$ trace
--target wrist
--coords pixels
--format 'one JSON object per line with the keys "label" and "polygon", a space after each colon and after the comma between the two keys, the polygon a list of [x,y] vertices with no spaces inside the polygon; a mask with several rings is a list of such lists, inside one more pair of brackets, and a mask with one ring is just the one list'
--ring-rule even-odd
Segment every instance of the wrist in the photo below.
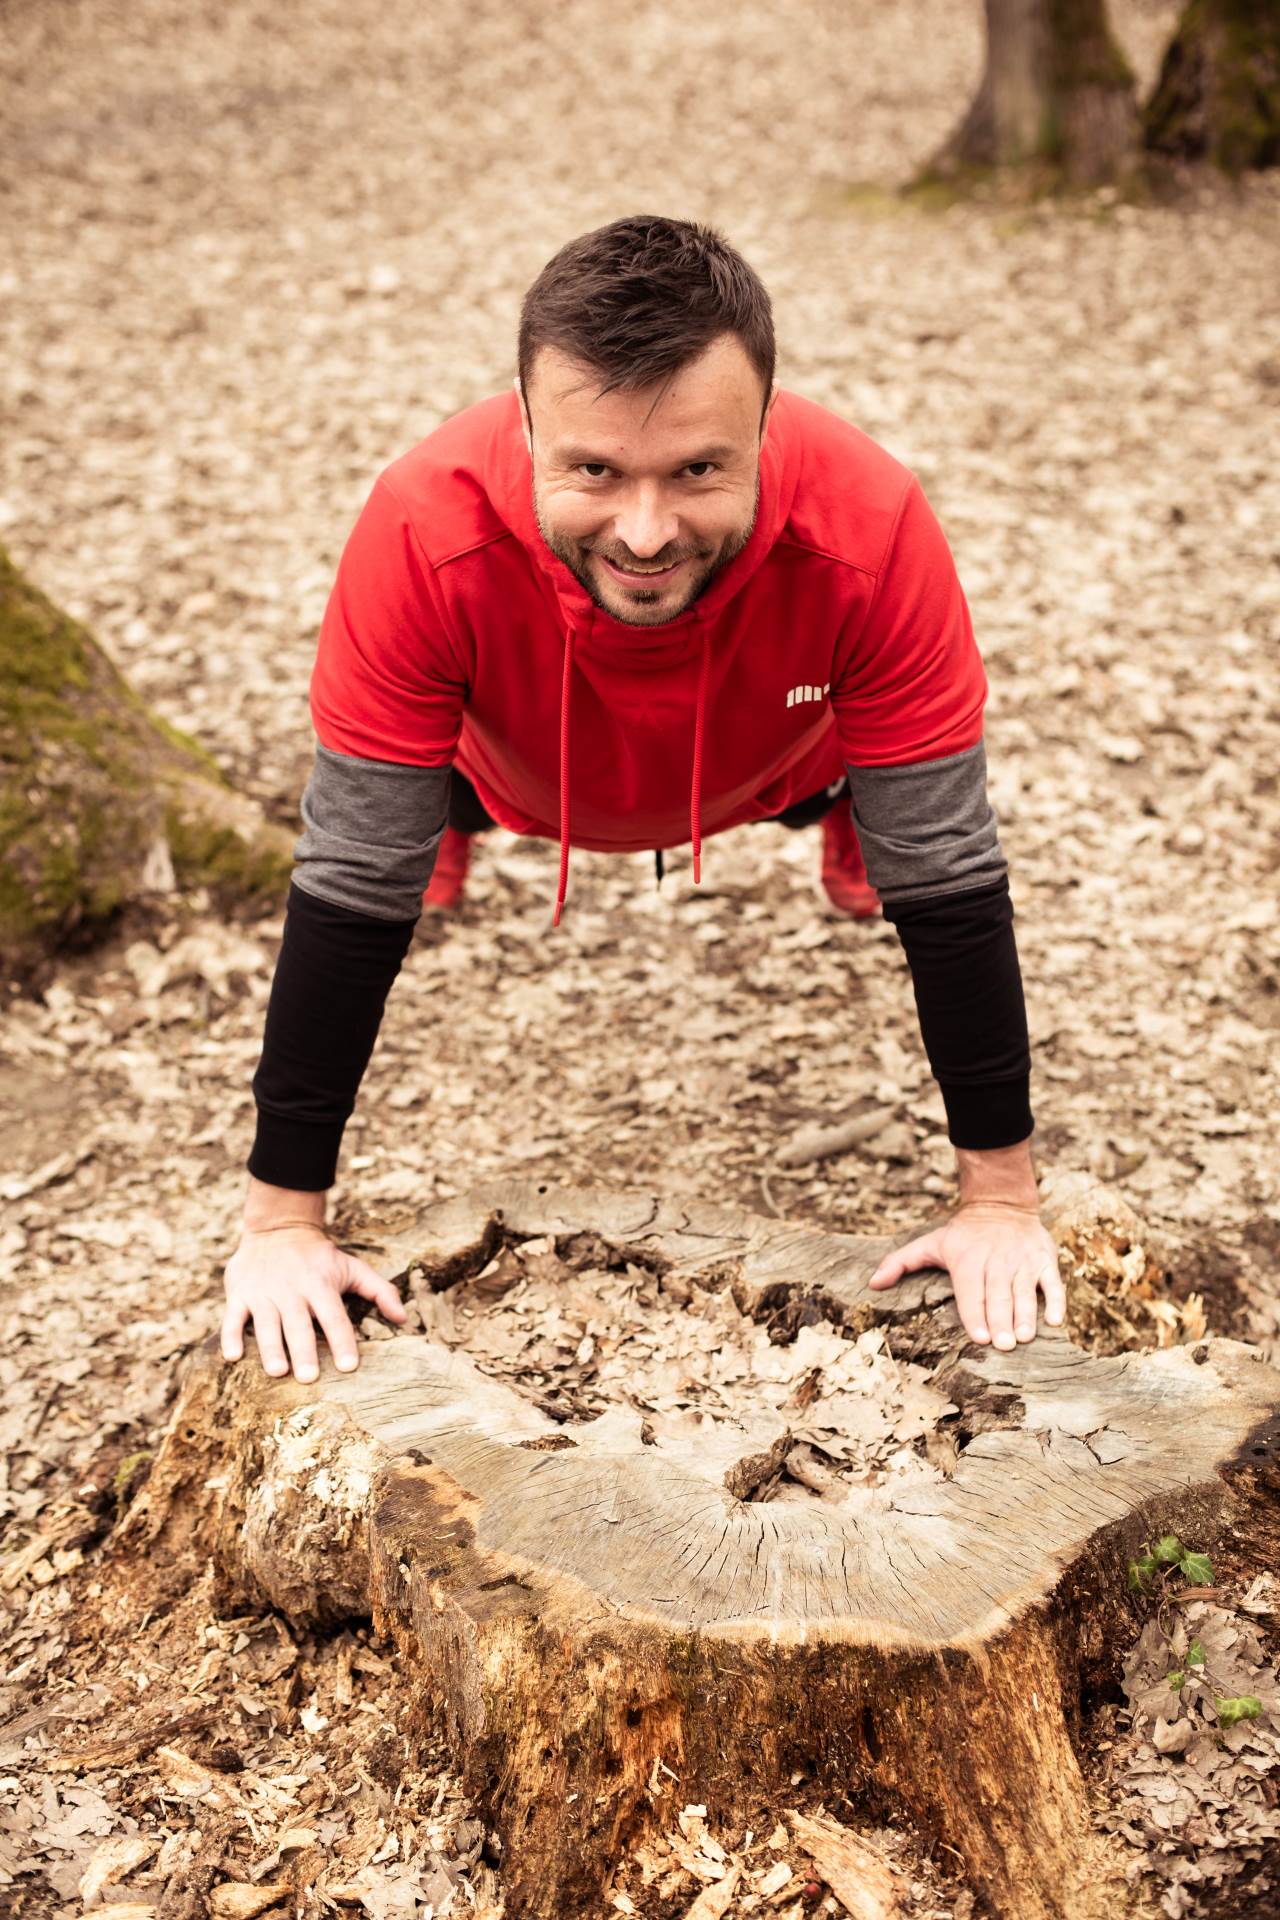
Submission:
{"label": "wrist", "polygon": [[325,1220],[327,1194],[326,1190],[310,1191],[277,1187],[251,1176],[244,1206],[243,1225],[246,1231],[252,1232],[272,1229],[284,1223],[309,1224],[322,1228]]}
{"label": "wrist", "polygon": [[988,1203],[1039,1212],[1039,1198],[1029,1138],[1012,1146],[987,1150],[956,1148],[960,1207]]}

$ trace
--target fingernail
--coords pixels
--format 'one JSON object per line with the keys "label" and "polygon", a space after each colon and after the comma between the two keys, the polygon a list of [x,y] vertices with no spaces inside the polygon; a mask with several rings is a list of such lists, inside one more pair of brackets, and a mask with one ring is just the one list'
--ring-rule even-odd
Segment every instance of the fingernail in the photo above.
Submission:
{"label": "fingernail", "polygon": [[990,1340],[990,1334],[988,1329],[984,1326],[980,1326],[973,1330],[972,1337],[976,1342],[985,1343]]}
{"label": "fingernail", "polygon": [[305,1383],[309,1383],[314,1382],[317,1377],[316,1371],[312,1370],[300,1368],[296,1370],[296,1376],[299,1381]]}
{"label": "fingernail", "polygon": [[1015,1337],[1012,1332],[1002,1331],[995,1334],[993,1343],[998,1349],[1006,1351],[1012,1349],[1016,1343]]}
{"label": "fingernail", "polygon": [[339,1370],[348,1371],[353,1370],[356,1366],[357,1362],[355,1356],[344,1356],[337,1359],[336,1364]]}
{"label": "fingernail", "polygon": [[1034,1337],[1035,1327],[1025,1324],[1021,1324],[1016,1329],[1016,1336],[1019,1341],[1029,1341]]}

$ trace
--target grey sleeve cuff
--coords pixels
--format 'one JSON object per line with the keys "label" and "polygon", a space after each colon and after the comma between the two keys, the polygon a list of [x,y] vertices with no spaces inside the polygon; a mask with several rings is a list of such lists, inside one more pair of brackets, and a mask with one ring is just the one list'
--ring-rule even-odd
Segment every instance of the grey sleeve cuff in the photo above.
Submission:
{"label": "grey sleeve cuff", "polygon": [[432,873],[448,814],[450,767],[422,767],[342,755],[318,744],[314,767],[301,801],[303,831],[295,845],[294,883],[306,893],[356,912],[391,921],[415,921],[422,911],[422,895]]}
{"label": "grey sleeve cuff", "polygon": [[996,819],[987,798],[985,748],[981,741],[972,748],[935,760],[899,766],[863,767],[848,765],[853,818],[870,880],[886,905],[992,886],[1007,875],[1007,866],[999,844]]}

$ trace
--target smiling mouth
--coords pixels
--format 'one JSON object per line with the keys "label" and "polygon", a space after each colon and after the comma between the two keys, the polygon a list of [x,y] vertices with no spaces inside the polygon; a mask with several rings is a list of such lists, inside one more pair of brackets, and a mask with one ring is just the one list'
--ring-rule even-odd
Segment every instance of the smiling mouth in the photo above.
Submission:
{"label": "smiling mouth", "polygon": [[628,584],[656,584],[670,578],[685,564],[684,560],[658,567],[652,566],[625,568],[609,560],[602,554],[597,555],[609,572],[621,582]]}

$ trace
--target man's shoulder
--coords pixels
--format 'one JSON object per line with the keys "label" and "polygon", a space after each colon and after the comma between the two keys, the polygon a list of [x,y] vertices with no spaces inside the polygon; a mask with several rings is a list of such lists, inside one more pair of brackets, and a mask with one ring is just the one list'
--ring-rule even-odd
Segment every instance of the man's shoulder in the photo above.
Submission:
{"label": "man's shoulder", "polygon": [[883,564],[902,505],[916,477],[909,468],[861,429],[829,408],[784,388],[777,409],[789,456],[797,461],[797,480],[782,538],[792,543],[875,575]]}
{"label": "man's shoulder", "polygon": [[517,456],[511,441],[519,441],[514,392],[487,398],[448,418],[383,469],[378,482],[395,496],[412,526],[421,549],[434,567],[512,533],[493,497],[495,487],[515,482],[510,470]]}

